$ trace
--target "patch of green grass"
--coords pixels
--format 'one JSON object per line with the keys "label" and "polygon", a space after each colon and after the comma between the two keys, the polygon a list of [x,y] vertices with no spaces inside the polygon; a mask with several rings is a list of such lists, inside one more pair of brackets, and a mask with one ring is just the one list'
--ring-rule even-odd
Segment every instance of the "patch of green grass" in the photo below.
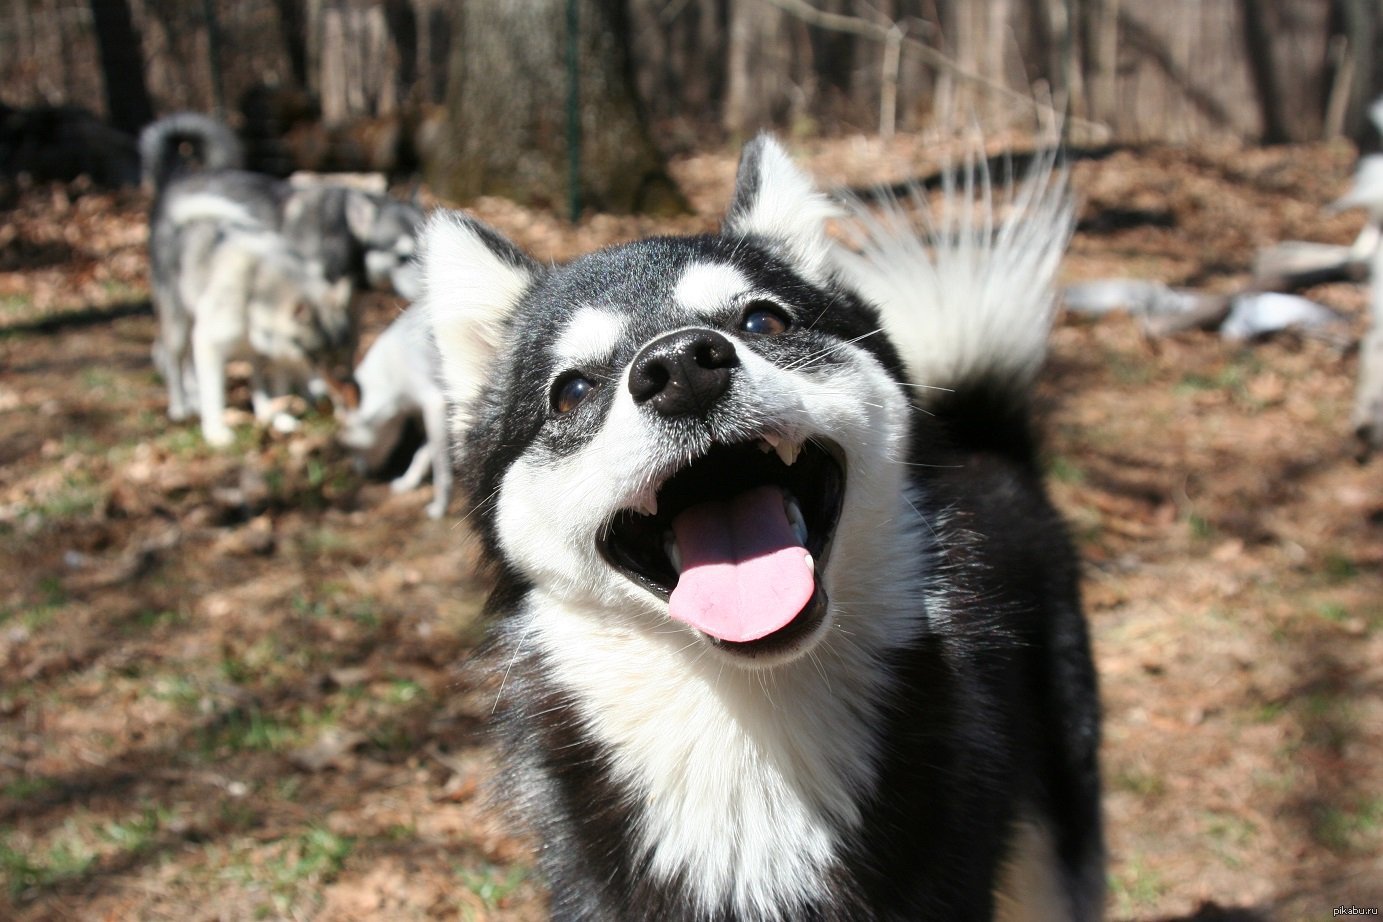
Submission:
{"label": "patch of green grass", "polygon": [[1321,806],[1314,813],[1312,825],[1312,836],[1324,846],[1337,853],[1377,854],[1383,847],[1383,796],[1367,798],[1347,807],[1332,805]]}
{"label": "patch of green grass", "polygon": [[38,847],[28,850],[15,846],[13,837],[7,831],[0,831],[0,868],[8,881],[11,895],[17,897],[28,891],[49,889],[63,881],[78,877],[85,873],[96,859],[96,852],[82,840],[73,824],[67,823],[61,838],[44,848]]}
{"label": "patch of green grass", "polygon": [[266,900],[255,905],[252,910],[254,917],[266,919],[309,917],[320,902],[322,889],[339,875],[355,844],[355,839],[339,835],[320,825],[313,825],[300,834],[266,844],[267,857],[258,845],[249,850],[239,849],[225,856],[208,853],[213,863],[222,865],[225,877],[267,896]]}
{"label": "patch of green grass", "polygon": [[1200,514],[1193,511],[1187,514],[1186,521],[1191,533],[1196,539],[1204,541],[1212,539],[1215,535],[1215,529],[1212,523]]}
{"label": "patch of green grass", "polygon": [[381,617],[369,601],[364,601],[352,606],[348,611],[349,617],[363,627],[372,630],[379,628],[382,622]]}
{"label": "patch of green grass", "polygon": [[13,319],[22,318],[31,311],[32,305],[31,299],[26,294],[14,293],[0,295],[0,317],[7,319]]}
{"label": "patch of green grass", "polygon": [[1315,608],[1316,614],[1325,620],[1338,624],[1346,623],[1350,617],[1350,611],[1342,605],[1336,603],[1324,602],[1318,604]]}
{"label": "patch of green grass", "polygon": [[1073,461],[1067,457],[1058,455],[1049,458],[1046,465],[1048,476],[1059,482],[1070,484],[1082,484],[1085,480],[1085,472]]}
{"label": "patch of green grass", "polygon": [[51,779],[42,777],[16,779],[6,783],[0,790],[5,798],[19,801],[42,794],[58,787],[57,782]]}
{"label": "patch of green grass", "polygon": [[1112,351],[1106,353],[1106,364],[1114,380],[1120,384],[1134,386],[1149,384],[1153,378],[1152,370],[1148,363],[1125,353]]}
{"label": "patch of green grass", "polygon": [[1239,354],[1228,364],[1210,373],[1197,372],[1193,371],[1183,374],[1176,387],[1176,393],[1184,395],[1202,392],[1221,391],[1230,393],[1236,400],[1247,399],[1247,386],[1250,380],[1264,369],[1263,361],[1251,352],[1246,351]]}
{"label": "patch of green grass", "polygon": [[106,822],[101,828],[102,837],[116,846],[123,852],[134,853],[145,851],[153,844],[160,829],[168,822],[170,815],[166,809],[146,806],[137,817],[122,821]]}
{"label": "patch of green grass", "polygon": [[52,526],[67,520],[89,517],[105,498],[105,492],[92,473],[85,471],[77,471],[66,475],[61,486],[21,512],[21,517],[35,519],[40,526]]}
{"label": "patch of green grass", "polygon": [[183,711],[191,713],[198,710],[205,696],[201,686],[184,674],[161,675],[149,683],[150,694],[156,699],[173,703]]}
{"label": "patch of green grass", "polygon": [[1119,873],[1113,874],[1109,878],[1110,892],[1118,916],[1127,916],[1156,902],[1167,891],[1167,884],[1160,874],[1148,866],[1140,856],[1133,856]]}
{"label": "patch of green grass", "polygon": [[1286,702],[1282,700],[1263,702],[1254,709],[1252,719],[1258,723],[1271,723],[1282,717],[1287,708]]}
{"label": "patch of green grass", "polygon": [[396,724],[373,730],[369,735],[370,742],[380,753],[398,755],[415,751],[420,743],[416,736],[405,727]]}
{"label": "patch of green grass", "polygon": [[171,456],[186,459],[204,456],[210,452],[201,436],[196,419],[177,424],[169,424],[157,441],[160,447]]}
{"label": "patch of green grass", "polygon": [[461,885],[479,898],[488,910],[493,911],[499,908],[500,904],[515,892],[529,877],[528,869],[519,865],[500,866],[486,863],[475,867],[457,867],[455,873]]}
{"label": "patch of green grass", "polygon": [[1167,788],[1165,780],[1160,776],[1151,772],[1135,768],[1129,768],[1115,772],[1111,778],[1111,783],[1114,787],[1144,798],[1156,798],[1165,795]]}
{"label": "patch of green grass", "polygon": [[318,527],[307,531],[300,540],[302,549],[306,554],[317,557],[334,553],[348,551],[354,548],[354,537],[339,530],[328,527]]}
{"label": "patch of green grass", "polygon": [[406,679],[393,680],[390,686],[386,698],[391,702],[397,704],[405,704],[413,702],[425,694],[426,690],[419,683]]}
{"label": "patch of green grass", "polygon": [[1338,552],[1332,552],[1327,554],[1322,564],[1322,572],[1327,581],[1333,585],[1354,580],[1359,574],[1359,568],[1352,558]]}
{"label": "patch of green grass", "polygon": [[145,299],[149,297],[149,292],[145,289],[119,279],[109,278],[101,281],[101,289],[104,296],[110,302],[119,303]]}
{"label": "patch of green grass", "polygon": [[87,391],[98,391],[104,393],[109,393],[116,389],[117,378],[111,369],[103,366],[87,366],[81,372],[80,377],[82,385]]}
{"label": "patch of green grass", "polygon": [[308,596],[302,593],[296,593],[290,600],[290,608],[295,614],[310,620],[317,620],[330,617],[332,613],[329,605],[322,601]]}
{"label": "patch of green grass", "polygon": [[1259,833],[1259,828],[1252,822],[1236,814],[1218,811],[1209,811],[1205,814],[1204,825],[1205,835],[1218,855],[1228,868],[1238,869],[1243,866],[1242,851],[1253,844]]}
{"label": "patch of green grass", "polygon": [[23,605],[0,607],[0,625],[15,619],[28,630],[35,630],[52,622],[57,614],[68,602],[68,596],[60,578],[48,576],[41,579],[38,586],[39,600],[27,606]]}
{"label": "patch of green grass", "polygon": [[177,624],[184,620],[180,612],[164,609],[141,609],[133,614],[125,623],[124,630],[126,634],[152,631],[162,627]]}
{"label": "patch of green grass", "polygon": [[246,751],[281,751],[299,742],[300,734],[297,729],[265,713],[257,707],[251,706],[233,711],[223,716],[219,722],[202,730],[199,735],[199,749],[205,757],[218,757]]}

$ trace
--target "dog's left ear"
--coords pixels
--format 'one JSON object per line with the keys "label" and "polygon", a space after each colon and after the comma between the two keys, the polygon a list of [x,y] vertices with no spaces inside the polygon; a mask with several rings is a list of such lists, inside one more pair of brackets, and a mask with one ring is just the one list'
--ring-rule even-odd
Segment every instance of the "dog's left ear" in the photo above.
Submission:
{"label": "dog's left ear", "polygon": [[370,239],[380,206],[373,197],[364,192],[352,189],[347,191],[345,203],[345,216],[349,231],[356,240],[363,243]]}
{"label": "dog's left ear", "polygon": [[762,237],[781,252],[804,277],[815,282],[823,282],[828,274],[830,246],[825,229],[825,222],[839,213],[828,197],[817,190],[809,176],[797,167],[783,148],[770,135],[761,135],[744,147],[739,164],[734,195],[723,228],[724,234]]}
{"label": "dog's left ear", "polygon": [[473,404],[502,345],[509,315],[542,271],[535,262],[499,233],[462,213],[439,210],[432,215],[422,232],[420,261],[424,292],[423,301],[430,320],[433,337],[441,355],[444,385],[456,411],[456,419],[463,426],[473,422]]}

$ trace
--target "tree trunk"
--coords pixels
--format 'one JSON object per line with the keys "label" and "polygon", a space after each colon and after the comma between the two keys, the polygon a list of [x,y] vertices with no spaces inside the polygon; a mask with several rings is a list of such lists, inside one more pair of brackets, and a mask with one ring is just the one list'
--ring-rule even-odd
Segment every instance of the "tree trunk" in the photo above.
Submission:
{"label": "tree trunk", "polygon": [[291,71],[297,86],[306,89],[309,85],[308,67],[307,32],[308,24],[301,0],[275,0],[275,5],[280,21],[280,33],[285,45]]}
{"label": "tree trunk", "polygon": [[135,30],[128,0],[90,0],[89,4],[93,19],[103,77],[108,119],[113,126],[134,135],[153,118],[153,109],[144,74],[142,48],[139,36]]}
{"label": "tree trunk", "polygon": [[1244,33],[1246,53],[1251,71],[1262,125],[1262,141],[1269,144],[1284,143],[1290,140],[1282,107],[1282,95],[1273,49],[1274,27],[1267,19],[1270,12],[1268,0],[1241,0],[1240,11]]}
{"label": "tree trunk", "polygon": [[500,195],[524,204],[563,207],[571,198],[568,140],[567,2],[578,2],[579,164],[580,200],[598,210],[617,212],[683,210],[685,205],[652,141],[636,101],[628,57],[628,21],[624,4],[597,0],[467,0],[456,17],[445,135],[426,165],[430,182],[442,197],[463,202],[481,195]]}

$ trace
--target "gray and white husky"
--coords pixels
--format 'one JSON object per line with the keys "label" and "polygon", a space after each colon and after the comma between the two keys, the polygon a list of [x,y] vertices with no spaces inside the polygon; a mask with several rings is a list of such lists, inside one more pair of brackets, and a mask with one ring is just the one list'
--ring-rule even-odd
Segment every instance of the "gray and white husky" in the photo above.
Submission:
{"label": "gray and white husky", "polygon": [[495,571],[500,725],[507,768],[500,781],[536,837],[555,919],[820,920],[1096,919],[1101,915],[1103,864],[1097,761],[1099,722],[1094,673],[1078,597],[1076,557],[1044,489],[1026,404],[1051,321],[1053,277],[1073,223],[1063,173],[1047,169],[1014,191],[1003,220],[991,216],[987,182],[953,183],[930,231],[915,231],[896,202],[878,218],[856,208],[862,253],[832,244],[824,225],[836,210],[770,138],[746,147],[728,216],[718,235],[653,239],[607,248],[556,268],[539,264],[491,229],[460,214],[437,214],[422,243],[425,299],[440,352],[474,518]]}
{"label": "gray and white husky", "polygon": [[375,471],[384,465],[397,446],[409,419],[420,419],[425,435],[406,470],[389,484],[393,492],[400,493],[417,488],[430,472],[433,484],[433,498],[425,510],[431,519],[444,516],[451,493],[452,475],[446,400],[440,377],[440,363],[431,335],[426,313],[420,305],[413,305],[399,316],[378,336],[354,372],[355,398],[337,407],[337,418],[341,427],[338,437],[343,444],[354,450],[365,468]]}
{"label": "gray and white husky", "polygon": [[[412,257],[420,211],[410,204],[328,182],[292,183],[237,169],[242,159],[238,140],[222,123],[197,113],[180,113],[151,124],[140,136],[144,172],[155,192],[150,218],[151,288],[161,331],[154,359],[168,382],[170,418],[182,420],[195,405],[214,409],[224,404],[224,382],[218,378],[210,392],[198,397],[199,365],[222,367],[228,350],[246,349],[256,358],[255,415],[291,428],[291,418],[269,412],[270,400],[305,379],[320,390],[348,381],[357,324],[352,301],[355,284],[389,285],[412,297],[419,287]],[[309,325],[298,331],[298,343],[328,350],[324,355],[289,356],[281,348],[275,361],[253,347],[258,340],[276,340],[277,332],[253,329],[260,320]],[[201,421],[208,439],[223,444],[231,438],[219,416]],[[207,346],[198,361],[196,341],[214,335],[224,342],[216,360]],[[344,377],[318,374],[326,364],[340,366],[344,354]],[[273,255],[258,272],[251,257],[258,252]],[[243,323],[251,324],[244,337],[228,332]],[[289,304],[297,304],[297,314],[283,312]]]}
{"label": "gray and white husky", "polygon": [[356,327],[350,307],[351,285],[345,278],[330,284],[310,261],[295,253],[280,234],[255,226],[222,227],[206,220],[185,226],[180,242],[184,268],[178,273],[176,294],[179,311],[160,310],[159,363],[168,386],[170,418],[184,419],[195,406],[206,442],[217,447],[231,444],[234,435],[224,420],[227,363],[234,358],[249,358],[252,366],[252,399],[256,420],[285,426],[277,417],[273,398],[286,392],[290,382],[321,375],[327,381],[349,380],[356,342]]}
{"label": "gray and white husky", "polygon": [[354,283],[394,291],[407,299],[417,298],[420,283],[412,259],[422,212],[416,205],[382,194],[331,182],[329,175],[310,182],[280,180],[238,168],[244,159],[238,140],[220,121],[198,113],[177,113],[151,124],[141,133],[140,148],[146,179],[156,191],[151,220],[151,248],[156,286],[169,272],[181,226],[191,221],[212,220],[230,224],[255,223],[283,234],[297,253],[321,264],[321,273],[332,283],[349,276]]}

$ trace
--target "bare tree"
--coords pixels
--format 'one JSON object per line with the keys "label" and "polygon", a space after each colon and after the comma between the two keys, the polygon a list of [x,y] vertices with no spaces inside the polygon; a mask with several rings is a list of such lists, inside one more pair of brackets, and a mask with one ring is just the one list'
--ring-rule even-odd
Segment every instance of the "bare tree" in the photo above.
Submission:
{"label": "bare tree", "polygon": [[153,118],[153,109],[144,75],[141,45],[127,0],[89,0],[103,76],[108,119],[115,127],[134,135]]}
{"label": "bare tree", "polygon": [[[456,19],[446,134],[428,166],[429,180],[441,196],[465,202],[483,194],[502,195],[521,202],[560,206],[572,199],[571,175],[578,175],[581,201],[597,209],[622,212],[685,208],[650,137],[635,96],[628,56],[628,18],[624,3],[601,0],[467,0]],[[569,13],[576,13],[576,45],[568,47]],[[578,98],[569,103],[571,69],[579,87]],[[579,135],[578,147],[572,150],[567,139],[574,133]]]}

